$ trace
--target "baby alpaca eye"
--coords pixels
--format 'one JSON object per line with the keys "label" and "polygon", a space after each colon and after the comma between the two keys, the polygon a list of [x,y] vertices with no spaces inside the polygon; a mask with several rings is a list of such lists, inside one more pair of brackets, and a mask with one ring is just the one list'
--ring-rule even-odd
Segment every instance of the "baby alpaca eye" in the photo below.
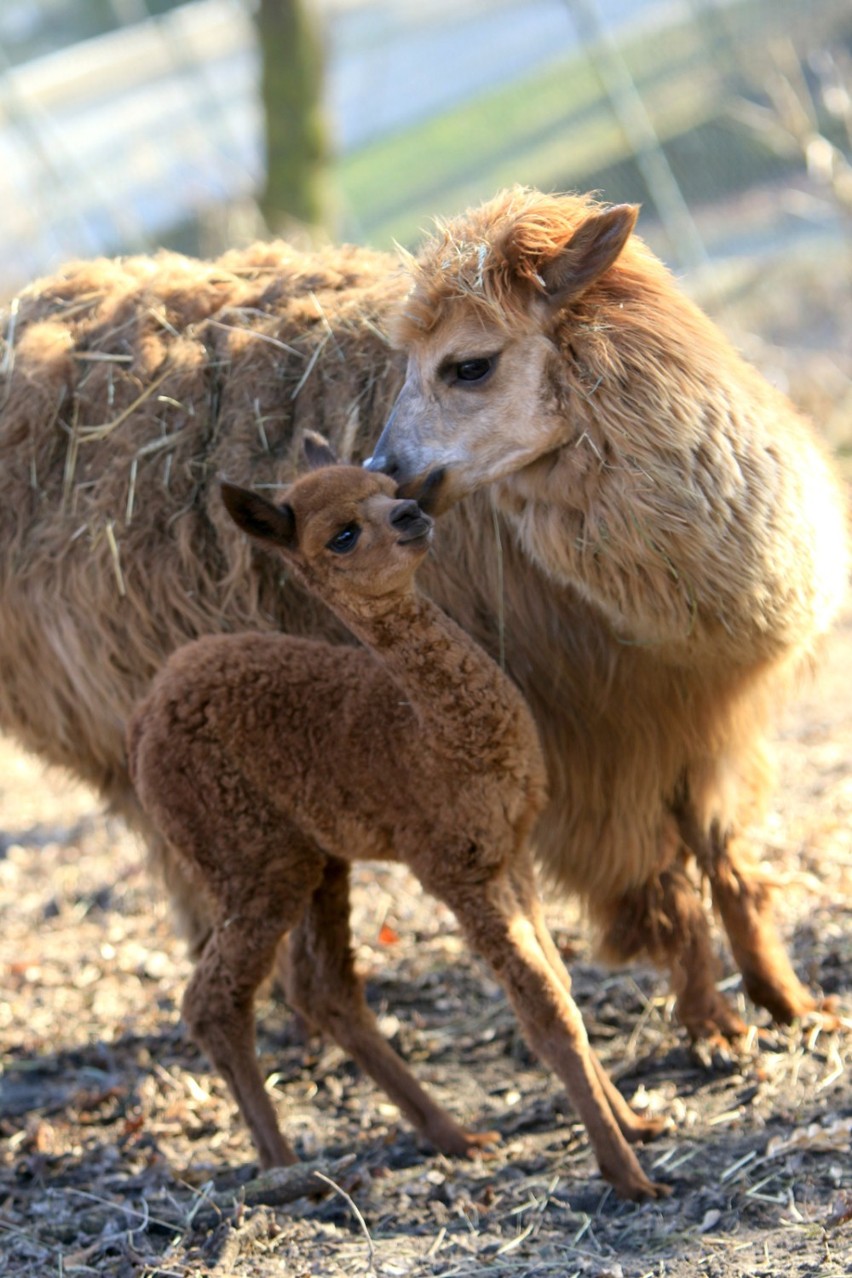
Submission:
{"label": "baby alpaca eye", "polygon": [[325,545],[334,554],[346,554],[354,548],[360,536],[361,529],[357,523],[351,522],[334,535]]}

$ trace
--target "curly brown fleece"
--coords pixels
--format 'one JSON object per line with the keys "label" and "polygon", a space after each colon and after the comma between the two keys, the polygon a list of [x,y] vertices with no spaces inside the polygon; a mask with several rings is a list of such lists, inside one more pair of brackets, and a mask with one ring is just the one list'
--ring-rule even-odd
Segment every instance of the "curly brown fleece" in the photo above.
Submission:
{"label": "curly brown fleece", "polygon": [[294,1161],[294,1152],[279,1130],[254,1057],[253,994],[273,966],[281,938],[291,933],[284,982],[291,1004],[337,1039],[386,1090],[421,1131],[445,1152],[461,1154],[490,1137],[464,1131],[431,1100],[380,1036],[354,974],[348,927],[348,862],[363,858],[399,860],[453,910],[470,944],[493,965],[532,1046],[557,1072],[585,1124],[603,1173],[626,1198],[664,1193],[645,1176],[627,1143],[656,1130],[633,1114],[606,1076],[588,1044],[567,975],[542,921],[527,841],[545,799],[545,770],[533,721],[518,690],[481,648],[413,587],[413,573],[428,549],[432,521],[411,501],[397,500],[391,480],[358,468],[328,465],[294,483],[280,508],[230,484],[223,490],[229,510],[244,530],[278,548],[291,569],[368,647],[352,651],[298,638],[257,633],[201,639],[174,654],[129,723],[128,746],[131,774],[145,810],[210,903],[214,924],[183,1002],[186,1022],[232,1088],[265,1165]]}

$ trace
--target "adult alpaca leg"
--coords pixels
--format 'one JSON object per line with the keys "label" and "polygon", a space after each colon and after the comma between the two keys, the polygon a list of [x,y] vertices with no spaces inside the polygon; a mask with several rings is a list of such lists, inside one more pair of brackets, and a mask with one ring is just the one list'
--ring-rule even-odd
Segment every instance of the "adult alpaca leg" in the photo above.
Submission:
{"label": "adult alpaca leg", "polygon": [[677,1016],[692,1038],[736,1038],[745,1032],[745,1025],[716,987],[717,963],[707,917],[702,903],[681,862],[677,861],[644,884],[602,904],[594,911],[602,927],[602,952],[619,965],[646,953],[656,964],[668,968],[676,1003]]}
{"label": "adult alpaca leg", "polygon": [[199,892],[198,883],[186,866],[144,811],[134,792],[130,797],[123,795],[120,801],[111,800],[111,809],[126,820],[131,829],[144,841],[148,862],[154,881],[165,888],[175,931],[186,945],[188,953],[194,961],[199,958],[213,928],[211,901],[205,892]]}
{"label": "adult alpaca leg", "polygon": [[166,889],[176,932],[185,944],[190,957],[195,961],[199,959],[212,932],[213,926],[209,902],[203,893],[199,893],[197,882],[187,875],[185,868],[168,843],[157,832],[144,835],[150,862],[155,868],[158,882],[162,882]]}
{"label": "adult alpaca leg", "polygon": [[713,901],[729,939],[734,959],[742,974],[746,991],[755,1003],[766,1008],[777,1022],[786,1023],[817,1008],[819,1004],[798,979],[778,935],[771,911],[771,888],[760,876],[742,840],[721,830],[715,822],[708,833],[701,829],[692,814],[688,813],[683,821],[685,839],[694,852],[702,871],[708,876]]}
{"label": "adult alpaca leg", "polygon": [[383,1036],[364,997],[362,985],[355,970],[351,944],[350,917],[350,868],[348,863],[329,857],[326,862],[323,877],[289,939],[282,974],[287,1002],[312,1025],[330,1035],[386,1093],[428,1141],[447,1155],[468,1155],[478,1147],[498,1141],[499,1135],[493,1132],[477,1133],[464,1130],[423,1088]]}

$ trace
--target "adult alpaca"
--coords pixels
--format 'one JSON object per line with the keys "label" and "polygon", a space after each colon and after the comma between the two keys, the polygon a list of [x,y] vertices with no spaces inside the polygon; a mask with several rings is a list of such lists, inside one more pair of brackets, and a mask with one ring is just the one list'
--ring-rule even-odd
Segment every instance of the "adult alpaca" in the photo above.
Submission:
{"label": "adult alpaca", "polygon": [[543,923],[527,841],[545,796],[545,770],[532,718],[517,688],[482,650],[413,585],[414,572],[429,550],[433,523],[413,501],[397,499],[392,480],[339,464],[324,444],[313,439],[307,451],[314,470],[291,485],[279,506],[237,486],[223,485],[225,504],[240,528],[282,555],[289,569],[361,639],[367,651],[279,635],[253,633],[204,637],[174,654],[129,722],[128,747],[131,774],[143,806],[210,905],[213,927],[183,1001],[183,1013],[191,1032],[229,1083],[266,1167],[296,1161],[293,1150],[280,1131],[256,1061],[253,1027],[253,994],[273,966],[281,938],[290,934],[284,980],[289,1002],[311,1022],[330,1033],[387,1091],[425,1136],[445,1152],[463,1155],[489,1138],[464,1131],[428,1096],[382,1038],[355,975],[349,932],[348,864],[361,858],[400,861],[453,910],[470,945],[491,962],[534,1049],[555,1069],[586,1126],[603,1174],[627,1198],[668,1193],[647,1179],[626,1142],[650,1135],[659,1127],[634,1115],[598,1064],[570,993],[570,980]]}
{"label": "adult alpaca", "polygon": [[[396,338],[408,353],[407,379],[369,465],[388,471],[411,495],[425,494],[438,511],[488,485],[517,552],[568,593],[549,625],[559,633],[565,655],[553,678],[510,638],[507,664],[531,700],[544,735],[554,788],[567,803],[558,838],[545,820],[537,842],[556,885],[580,895],[602,931],[605,951],[621,962],[644,950],[671,970],[680,1018],[693,1035],[741,1032],[743,1025],[714,986],[715,968],[706,918],[685,869],[692,855],[706,877],[750,996],[784,1022],[816,1006],[793,972],[771,922],[768,887],[751,866],[740,833],[766,785],[763,739],[767,718],[794,670],[810,657],[840,605],[846,578],[846,528],[839,489],[809,427],[786,401],[741,360],[710,321],[678,291],[665,268],[632,233],[638,211],[630,205],[605,210],[586,197],[552,197],[516,188],[445,226],[411,263],[412,288],[397,317]],[[507,617],[524,608],[513,578],[506,603]],[[564,697],[572,709],[561,720],[546,708]]]}
{"label": "adult alpaca", "polygon": [[[0,362],[0,727],[47,761],[66,768],[93,786],[146,837],[193,953],[201,949],[211,926],[204,904],[138,805],[127,774],[123,735],[130,710],[173,650],[201,634],[263,628],[346,641],[345,629],[291,580],[284,589],[273,557],[254,554],[222,509],[215,477],[222,472],[241,485],[271,488],[291,482],[304,429],[321,429],[343,459],[360,459],[374,446],[403,378],[403,358],[389,349],[384,333],[410,285],[395,257],[349,247],[305,255],[280,242],[233,252],[211,263],[170,255],[75,263],[26,289],[8,314]],[[703,691],[689,673],[659,661],[654,647],[620,642],[620,632],[577,575],[554,576],[515,534],[520,519],[482,487],[443,516],[439,546],[420,576],[430,595],[507,668],[533,706],[548,764],[550,799],[534,835],[541,858],[563,885],[576,888],[593,909],[614,869],[632,882],[619,917],[618,953],[641,950],[653,919],[651,945],[674,970],[681,1012],[693,1033],[738,1027],[720,998],[706,1008],[707,932],[699,904],[677,866],[648,899],[645,880],[634,874],[637,842],[656,856],[655,821],[679,850],[680,832],[670,813],[685,757],[718,756],[722,738],[756,775],[762,706],[756,693],[735,706],[744,724],[719,725],[713,685]],[[616,420],[630,420],[636,405],[618,403],[618,342],[633,331],[635,308],[607,307],[609,333],[594,319],[595,300],[630,283],[624,299],[662,300],[668,323],[647,338],[651,349],[704,373],[707,389],[688,378],[698,398],[717,385],[714,350],[739,401],[769,404],[770,393],[757,375],[736,364],[732,384],[729,347],[677,292],[661,267],[642,247],[631,245],[581,300],[588,313],[582,340],[594,363],[578,367],[572,412],[605,391]],[[461,223],[475,233],[498,212],[504,233],[538,205],[544,235],[555,209],[577,225],[601,212],[585,200],[554,201],[515,192]],[[806,649],[831,612],[842,574],[837,568],[822,618],[792,611],[791,657]],[[766,996],[776,1014],[786,1019],[812,1004],[791,976]],[[813,487],[830,516],[837,499],[818,457]],[[574,453],[593,475],[601,443],[590,437]],[[645,399],[645,438],[670,410]],[[531,404],[539,394],[532,370],[517,373]],[[684,742],[683,701],[695,707],[695,730]],[[826,581],[829,550],[814,565],[814,582]],[[591,371],[608,353],[615,380]],[[701,741],[702,726],[709,719],[719,740]],[[725,634],[720,632],[720,679],[725,675]],[[814,456],[805,427],[800,459]],[[777,399],[776,411],[794,421],[789,404]],[[507,301],[518,295],[506,265]],[[667,745],[668,722],[679,729]],[[535,303],[536,281],[524,286]]]}

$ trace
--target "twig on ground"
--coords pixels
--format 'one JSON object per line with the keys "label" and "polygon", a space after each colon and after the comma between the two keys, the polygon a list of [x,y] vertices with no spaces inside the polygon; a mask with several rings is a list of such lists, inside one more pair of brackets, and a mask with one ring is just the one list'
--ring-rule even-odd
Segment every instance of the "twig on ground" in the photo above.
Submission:
{"label": "twig on ground", "polygon": [[325,1183],[346,1202],[353,1214],[366,1240],[368,1248],[368,1267],[370,1272],[375,1272],[374,1259],[375,1251],[373,1242],[363,1216],[351,1196],[330,1178],[320,1172],[315,1171],[314,1176]]}

